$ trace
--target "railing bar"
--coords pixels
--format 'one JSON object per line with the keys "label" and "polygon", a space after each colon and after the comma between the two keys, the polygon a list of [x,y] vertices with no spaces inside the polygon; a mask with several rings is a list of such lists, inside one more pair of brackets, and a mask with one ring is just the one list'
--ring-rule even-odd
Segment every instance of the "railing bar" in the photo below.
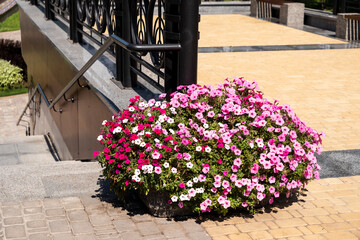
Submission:
{"label": "railing bar", "polygon": [[47,106],[51,105],[50,104],[44,92],[39,83],[37,85],[38,90],[44,99]]}
{"label": "railing bar", "polygon": [[113,39],[111,38],[109,38],[98,50],[87,62],[73,78],[64,88],[58,95],[54,100],[49,107],[50,108],[52,108],[62,97],[73,85],[97,60],[107,49],[109,47],[113,44]]}
{"label": "railing bar", "polygon": [[25,113],[31,102],[31,101],[35,95],[37,91],[37,88],[39,87],[36,87],[30,98],[21,114],[16,124],[18,126],[22,118]]}
{"label": "railing bar", "polygon": [[83,30],[79,29],[76,30],[78,31],[87,37],[98,45],[101,46],[102,45],[98,40],[94,38],[89,34]]}
{"label": "railing bar", "polygon": [[137,69],[132,66],[130,66],[130,70],[131,70],[138,75],[148,82],[150,84],[156,88],[160,91],[162,92],[164,91],[164,87],[159,84],[157,84],[157,83],[152,80],[154,79],[152,79],[145,74],[141,72]]}
{"label": "railing bar", "polygon": [[108,36],[105,35],[100,33],[96,30],[94,29],[89,25],[78,20],[77,22],[84,27],[85,27],[90,30],[91,33],[95,33],[97,36],[106,40],[108,39]]}
{"label": "railing bar", "polygon": [[69,19],[66,18],[60,14],[55,11],[56,10],[50,9],[50,11],[54,13],[57,18],[59,15],[60,18],[68,23],[69,23]]}
{"label": "railing bar", "polygon": [[138,57],[132,54],[130,56],[136,61],[140,64],[147,68],[147,69],[151,71],[160,77],[164,79],[165,78],[165,74],[152,66],[152,65]]}
{"label": "railing bar", "polygon": [[[114,42],[128,51],[162,51],[181,50],[181,44],[163,44],[159,45],[139,44],[132,44],[119,37],[115,35],[111,35],[107,41],[102,45],[74,77],[64,88],[60,93],[54,100],[48,108],[52,108],[62,97],[73,85],[97,60]],[[140,72],[139,75],[144,74]]]}
{"label": "railing bar", "polygon": [[120,46],[131,52],[132,51],[136,52],[136,51],[140,52],[153,51],[161,52],[162,51],[170,51],[175,50],[179,51],[181,49],[181,45],[179,44],[160,44],[156,45],[146,44],[132,44],[119,37],[115,35],[111,35],[110,38],[113,39],[114,42]]}
{"label": "railing bar", "polygon": [[47,106],[51,105],[50,104],[48,100],[39,83],[38,83],[35,88],[34,91],[30,97],[29,100],[21,114],[18,120],[16,125],[18,126],[23,116],[26,112],[27,108],[29,108],[30,104],[35,96],[38,90],[40,94],[41,94],[44,99]]}

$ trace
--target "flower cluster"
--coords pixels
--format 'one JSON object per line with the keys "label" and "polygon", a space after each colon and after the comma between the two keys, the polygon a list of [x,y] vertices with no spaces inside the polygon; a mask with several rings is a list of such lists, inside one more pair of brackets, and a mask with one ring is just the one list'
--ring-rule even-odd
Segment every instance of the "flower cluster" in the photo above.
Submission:
{"label": "flower cluster", "polygon": [[273,203],[275,198],[304,186],[310,179],[319,178],[319,168],[315,153],[321,154],[321,134],[307,126],[299,119],[288,105],[279,106],[277,100],[273,103],[267,100],[259,90],[256,82],[252,83],[242,78],[237,78],[214,87],[194,85],[178,87],[178,91],[171,94],[169,100],[165,101],[166,94],[161,94],[159,102],[153,99],[146,102],[141,101],[139,97],[130,100],[129,107],[113,117],[111,121],[103,121],[103,129],[97,140],[105,147],[101,152],[95,151],[94,156],[98,158],[104,168],[104,175],[111,179],[113,189],[119,194],[131,189],[136,189],[145,194],[152,190],[169,192],[169,204],[176,204],[181,208],[186,205],[195,212],[209,212],[213,210],[225,214],[229,208],[239,208],[252,209],[261,202]]}

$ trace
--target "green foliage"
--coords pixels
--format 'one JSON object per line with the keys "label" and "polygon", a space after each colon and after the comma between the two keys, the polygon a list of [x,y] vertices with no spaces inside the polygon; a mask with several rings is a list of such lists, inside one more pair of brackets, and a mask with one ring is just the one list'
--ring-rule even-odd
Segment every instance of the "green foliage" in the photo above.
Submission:
{"label": "green foliage", "polygon": [[28,88],[20,88],[11,90],[4,91],[0,91],[0,97],[10,96],[14,95],[23,94],[28,92]]}
{"label": "green foliage", "polygon": [[0,23],[0,32],[4,32],[20,30],[20,25],[19,12],[16,12],[16,13],[7,18],[4,22]]}
{"label": "green foliage", "polygon": [[10,62],[3,60],[0,59],[0,91],[4,91],[21,88],[22,86],[23,77],[22,73],[22,69],[18,67],[12,65]]}

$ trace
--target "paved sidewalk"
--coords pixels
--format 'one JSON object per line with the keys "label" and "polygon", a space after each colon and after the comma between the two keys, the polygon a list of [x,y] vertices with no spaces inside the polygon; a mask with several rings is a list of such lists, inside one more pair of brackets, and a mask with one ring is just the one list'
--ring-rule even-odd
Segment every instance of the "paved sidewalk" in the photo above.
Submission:
{"label": "paved sidewalk", "polygon": [[19,126],[17,128],[16,123],[28,100],[28,94],[22,94],[18,95],[6,97],[0,97],[0,137],[17,136],[25,136],[26,132],[25,127]]}
{"label": "paved sidewalk", "polygon": [[273,208],[263,213],[256,214],[252,217],[246,216],[233,216],[220,221],[206,221],[201,224],[214,240],[238,240],[257,239],[261,240],[266,239],[304,239],[311,240],[332,239],[336,240],[355,239],[360,239],[360,176],[353,177],[331,178],[311,182],[306,189],[303,195],[292,201],[280,203],[278,207]]}
{"label": "paved sidewalk", "polygon": [[101,201],[97,198],[93,198],[89,196],[83,196],[79,197],[72,197],[57,199],[47,199],[35,201],[8,203],[0,204],[0,239],[35,240],[93,240],[98,239],[115,240],[134,240],[151,239],[155,240],[170,239],[187,240],[185,239],[202,240],[206,240],[211,239],[201,226],[192,219],[181,221],[168,220],[161,218],[155,218],[143,212],[130,212],[105,201]]}
{"label": "paved sidewalk", "polygon": [[328,44],[345,44],[346,42],[339,40],[322,36],[316,34],[310,33],[270,22],[239,14],[227,15],[202,15],[199,25],[200,38],[199,41],[199,47],[239,46],[279,45]]}
{"label": "paved sidewalk", "polygon": [[6,39],[16,41],[21,41],[21,34],[20,30],[16,30],[18,31],[2,32],[0,34],[0,39]]}

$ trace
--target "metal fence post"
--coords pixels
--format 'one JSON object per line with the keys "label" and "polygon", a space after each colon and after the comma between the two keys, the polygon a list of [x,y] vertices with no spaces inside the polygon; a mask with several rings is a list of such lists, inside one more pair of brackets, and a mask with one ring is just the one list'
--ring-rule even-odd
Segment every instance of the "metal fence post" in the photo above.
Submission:
{"label": "metal fence post", "polygon": [[183,85],[196,84],[197,82],[197,73],[198,51],[198,38],[199,40],[198,24],[200,20],[199,10],[200,0],[182,0],[181,3],[181,10],[180,35],[180,39],[181,47],[179,63],[179,84]]}
{"label": "metal fence post", "polygon": [[[126,41],[131,42],[130,26],[131,14],[136,14],[136,12],[130,12],[131,8],[130,7],[130,0],[122,0],[120,1],[115,1],[116,7],[116,26],[114,30],[114,33],[122,38]],[[130,66],[131,64],[130,53],[117,45],[115,49],[116,53],[116,67],[117,73],[116,79],[121,81],[124,87],[136,87],[136,77],[134,81],[133,73],[131,74]]]}
{"label": "metal fence post", "polygon": [[165,31],[164,35],[165,43],[181,43],[181,48],[180,52],[175,51],[165,52],[165,92],[168,93],[175,91],[177,86],[182,85],[197,84],[197,76],[198,42],[199,37],[198,24],[200,19],[199,10],[200,0],[167,0],[165,3]]}
{"label": "metal fence post", "polygon": [[79,27],[77,21],[77,0],[68,0],[70,1],[69,10],[69,15],[70,20],[69,27],[69,39],[72,40],[73,43],[78,43],[80,40],[81,42],[81,35],[78,33],[77,28]]}
{"label": "metal fence post", "polygon": [[53,20],[54,18],[54,14],[51,10],[51,7],[50,0],[45,0],[45,16],[46,20]]}

